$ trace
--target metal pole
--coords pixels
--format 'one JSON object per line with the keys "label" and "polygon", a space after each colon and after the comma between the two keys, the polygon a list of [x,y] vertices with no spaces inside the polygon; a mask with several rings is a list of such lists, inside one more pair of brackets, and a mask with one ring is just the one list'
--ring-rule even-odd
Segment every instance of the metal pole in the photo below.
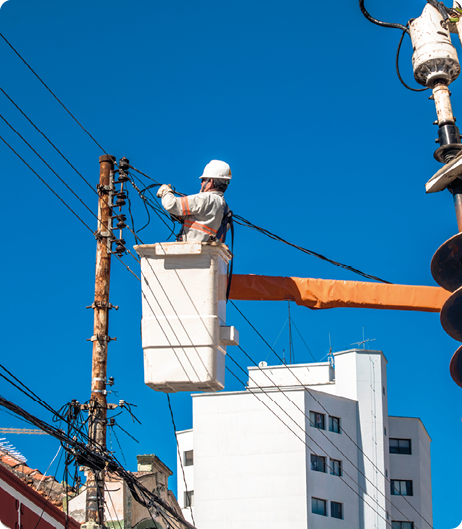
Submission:
{"label": "metal pole", "polygon": [[462,232],[462,179],[458,178],[452,182],[449,188],[453,196],[456,214],[458,229],[458,233]]}
{"label": "metal pole", "polygon": [[[93,305],[94,313],[94,331],[91,339],[93,343],[92,366],[91,397],[89,408],[89,435],[91,447],[97,450],[103,450],[106,446],[107,405],[106,394],[107,354],[107,345],[110,339],[108,335],[109,311],[109,296],[112,237],[111,223],[113,188],[113,174],[115,157],[108,155],[104,155],[99,158],[100,166],[100,171],[98,213],[98,228],[95,279],[95,296]],[[89,470],[87,477],[86,508],[86,523],[102,526],[104,522],[104,471],[97,471]]]}

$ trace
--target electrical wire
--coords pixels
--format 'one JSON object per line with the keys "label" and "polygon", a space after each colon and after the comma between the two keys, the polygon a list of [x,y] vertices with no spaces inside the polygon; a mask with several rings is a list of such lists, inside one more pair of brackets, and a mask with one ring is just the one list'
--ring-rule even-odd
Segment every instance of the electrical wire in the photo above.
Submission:
{"label": "electrical wire", "polygon": [[4,117],[1,113],[0,118],[9,126],[11,130],[17,134],[22,140],[40,159],[55,175],[66,187],[84,206],[95,218],[99,220],[97,215],[95,215],[93,211],[80,197],[60,176],[43,158],[27,141]]}
{"label": "electrical wire", "polygon": [[[263,400],[259,398],[255,392],[252,389],[248,388],[246,389],[259,400],[278,420],[284,424],[286,428],[292,432],[310,451],[316,454],[316,451],[312,449],[305,440],[301,437],[270,408]],[[392,528],[391,522],[389,522],[364,499],[346,480],[344,480],[342,476],[338,476],[364,503],[366,505],[374,511],[378,516],[384,520],[386,524]],[[227,365],[226,370],[232,374],[240,383],[245,385],[233,372]],[[271,401],[276,403],[260,386],[256,386],[259,390],[265,394]],[[354,479],[349,476],[352,481],[368,496],[370,497],[367,493]],[[379,506],[378,502],[371,497],[372,500]],[[233,359],[232,361],[239,367],[240,367]],[[328,468],[332,469],[325,463]],[[347,473],[344,471],[345,475]]]}
{"label": "electrical wire", "polygon": [[1,135],[0,138],[13,152],[41,181],[74,215],[78,218],[91,233],[93,233],[93,231],[73,209],[58,195],[34,169],[14,150]]}
{"label": "electrical wire", "polygon": [[314,361],[315,363],[316,361],[316,360],[313,354],[308,346],[305,341],[303,337],[300,332],[292,318],[292,323],[297,331],[303,343],[310,354]]}
{"label": "electrical wire", "polygon": [[367,10],[366,9],[364,4],[364,0],[359,0],[359,6],[363,15],[371,22],[382,27],[400,29],[404,31],[408,31],[406,27],[401,24],[397,23],[389,23],[381,21],[371,16]]}
{"label": "electrical wire", "polygon": [[[282,363],[285,365],[300,385],[314,400],[324,411],[326,414],[330,415],[330,412],[325,407],[310,390],[308,386],[301,381],[297,375],[292,369],[290,365],[287,365],[284,361],[278,354],[269,344],[262,335],[237,306],[232,300],[232,304],[245,320]],[[365,457],[391,486],[391,481],[369,457],[354,440],[342,426],[342,431],[346,436],[355,446],[360,453]],[[407,499],[404,495],[404,499],[409,505],[425,522],[431,529],[433,529],[433,527],[415,508]],[[257,364],[257,363],[252,360],[255,365],[261,369]]]}
{"label": "electrical wire", "polygon": [[[180,461],[181,468],[184,482],[186,493],[190,492],[187,485],[185,472],[182,459],[177,435],[177,431],[174,418],[173,409],[172,409],[170,397],[168,393],[166,393],[169,408],[175,437],[177,449],[178,456],[178,460]],[[190,504],[189,509],[190,507],[191,516],[194,526],[195,523],[192,506]]]}
{"label": "electrical wire", "polygon": [[[256,230],[270,238],[277,241],[282,242],[304,253],[318,258],[338,267],[345,269],[368,279],[388,284],[392,283],[376,276],[365,273],[353,267],[331,259],[321,254],[295,244],[290,242],[275,234],[265,229],[254,224],[243,217],[234,213],[233,214],[234,221],[239,225]],[[160,186],[160,183],[147,175],[129,165],[129,167],[146,177]],[[175,191],[175,194],[182,196],[186,196],[182,193]],[[140,193],[139,189],[136,190]]]}
{"label": "electrical wire", "polygon": [[[112,207],[87,180],[54,144],[32,121],[26,114],[12,99],[0,86],[0,90],[10,101],[29,122],[47,141],[58,153],[85,183],[102,201],[107,207]],[[34,152],[53,172],[68,189],[84,204],[86,208],[90,210],[93,216],[108,230],[108,226],[101,222],[101,221],[75,193],[66,183],[49,165],[27,141],[3,118],[4,121],[9,125],[12,130],[18,134],[21,138]],[[135,232],[128,226],[125,227],[136,237]]]}
{"label": "electrical wire", "polygon": [[33,122],[27,115],[0,86],[0,90],[7,98],[17,109],[27,120],[47,141],[55,150],[66,162],[79,176],[87,185],[89,187],[97,194],[99,193],[96,190],[75,167],[68,159],[56,146]]}
{"label": "electrical wire", "polygon": [[[51,187],[46,182],[22,157],[10,146],[1,135],[0,138],[16,155],[44,184],[82,223],[90,232],[94,235],[93,231],[81,218]],[[124,266],[130,273],[140,281],[139,277],[131,270],[117,254],[113,253],[113,254]]]}
{"label": "electrical wire", "polygon": [[[324,434],[324,435],[333,446],[342,454],[345,459],[349,461],[352,466],[357,470],[365,477],[366,481],[369,481],[373,487],[375,487],[385,498],[387,502],[387,500],[386,496],[374,485],[371,480],[367,478],[365,474],[361,472],[359,468],[355,465],[354,464],[338,447]],[[367,492],[355,481],[354,480],[346,471],[345,474],[361,488],[367,496]],[[240,348],[249,359],[252,360],[245,352],[241,347]],[[325,452],[323,448],[317,443],[312,439],[312,441],[316,443],[319,447],[320,448]],[[238,365],[232,358],[228,353],[229,358],[237,365]],[[168,300],[169,298],[166,292],[164,291],[165,296],[166,296]],[[156,276],[155,272],[154,271],[151,266],[151,269],[154,275]],[[397,509],[405,518],[405,515],[397,508]],[[305,435],[307,435],[311,440],[311,438],[304,430]],[[162,286],[159,281],[158,279],[157,279],[161,287],[162,289]],[[374,502],[376,503],[383,509],[378,503],[379,502]],[[291,400],[289,397],[289,401],[293,403],[295,405]],[[169,401],[170,410],[171,412],[171,408],[170,403]],[[179,452],[179,449],[178,445],[177,443],[177,448]],[[309,419],[307,420],[311,420],[306,415],[304,415]],[[186,482],[185,481],[186,490],[187,488]],[[180,457],[180,463],[181,461],[181,455]],[[377,512],[378,516],[380,516],[379,512],[378,514]],[[283,393],[286,397],[287,398],[288,398],[284,393]],[[370,506],[367,502],[365,503]],[[254,361],[255,365],[258,365],[255,363]],[[238,366],[241,370],[240,366]],[[176,429],[174,425],[175,431]],[[301,409],[300,412],[301,410],[303,414],[303,412]],[[234,302],[233,305],[235,305]],[[290,415],[289,418],[291,418]],[[372,496],[371,499],[373,499]],[[384,510],[385,512],[387,511],[385,510]],[[299,426],[298,423],[297,425]],[[260,389],[262,389],[261,387]],[[322,431],[321,433],[323,433]],[[153,294],[154,296],[154,293]],[[173,305],[172,306],[173,308]]]}
{"label": "electrical wire", "polygon": [[34,490],[38,491],[47,474],[48,471],[53,463],[60,452],[62,448],[62,445],[60,445],[57,452],[56,453],[45,472],[42,476],[42,477],[36,489]]}
{"label": "electrical wire", "polygon": [[[48,501],[55,483],[56,483],[56,481],[52,476],[52,478],[48,492],[45,497],[46,501]],[[34,529],[38,529],[37,528],[40,522],[41,521],[46,508],[46,503],[43,508],[39,518],[34,528]],[[62,457],[64,452],[62,452],[59,458],[55,474],[59,473],[58,472]]]}
{"label": "electrical wire", "polygon": [[400,74],[399,65],[399,59],[401,46],[405,35],[408,31],[403,31],[401,36],[397,50],[396,59],[396,69],[397,75],[401,83],[408,89],[415,92],[421,92],[425,91],[429,89],[429,87],[419,89],[410,87],[410,86],[405,83]]}
{"label": "electrical wire", "polygon": [[[318,429],[319,433],[346,459],[364,478],[368,482],[383,496],[386,502],[388,501],[396,510],[410,522],[410,521],[402,511],[388,499],[384,493],[374,484],[358,466],[354,464],[348,456],[326,435],[322,429]],[[244,354],[266,377],[274,388],[278,391],[292,404],[300,411],[309,422],[311,426],[316,426],[311,419],[279,386],[275,385],[273,380],[268,375],[243,349],[240,345],[239,348]],[[325,449],[308,434],[305,429],[300,426],[278,403],[274,401],[277,406],[296,424],[315,445],[323,451],[326,456],[332,459]],[[227,355],[233,363],[235,363],[244,374],[247,374],[243,368],[230,356],[228,350]],[[345,474],[361,488],[366,495],[368,495],[366,491],[355,481],[346,471]],[[256,383],[254,379],[249,374],[249,379],[260,389],[264,392],[264,389]],[[382,507],[381,507],[386,515],[387,511]]]}
{"label": "electrical wire", "polygon": [[80,127],[93,141],[103,152],[107,154],[106,151],[97,141],[83,126],[77,119],[49,87],[40,77],[36,72],[27,62],[22,56],[6,38],[1,32],[0,34],[1,37],[22,61],[36,77],[50,93]]}
{"label": "electrical wire", "polygon": [[22,417],[32,424],[60,440],[64,445],[65,450],[75,456],[78,463],[97,471],[107,470],[116,474],[124,480],[133,496],[136,501],[147,508],[155,504],[162,508],[189,529],[196,529],[192,525],[180,518],[170,506],[154,493],[150,491],[132,474],[124,469],[113,455],[108,452],[106,448],[101,447],[101,449],[97,451],[86,445],[75,437],[71,437],[63,431],[34,416],[19,406],[0,395],[0,406],[4,407],[16,414]]}

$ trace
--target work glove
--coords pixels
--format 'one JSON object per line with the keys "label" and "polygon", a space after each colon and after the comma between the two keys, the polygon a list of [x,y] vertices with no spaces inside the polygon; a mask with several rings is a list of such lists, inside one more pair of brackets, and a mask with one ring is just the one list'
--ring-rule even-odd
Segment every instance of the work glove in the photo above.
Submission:
{"label": "work glove", "polygon": [[173,192],[171,185],[172,184],[163,184],[159,189],[157,193],[157,197],[162,199],[167,193],[172,192]]}

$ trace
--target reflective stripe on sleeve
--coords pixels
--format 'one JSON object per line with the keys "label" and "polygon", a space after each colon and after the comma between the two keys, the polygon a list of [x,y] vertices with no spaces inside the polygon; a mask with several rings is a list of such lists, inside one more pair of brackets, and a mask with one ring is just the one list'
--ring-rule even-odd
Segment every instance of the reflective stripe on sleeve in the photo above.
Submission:
{"label": "reflective stripe on sleeve", "polygon": [[188,198],[186,197],[181,197],[181,203],[183,214],[184,216],[189,215],[191,214],[189,206]]}
{"label": "reflective stripe on sleeve", "polygon": [[184,224],[184,226],[189,227],[187,228],[193,229],[215,236],[217,232],[217,230],[215,230],[203,224],[185,219]]}

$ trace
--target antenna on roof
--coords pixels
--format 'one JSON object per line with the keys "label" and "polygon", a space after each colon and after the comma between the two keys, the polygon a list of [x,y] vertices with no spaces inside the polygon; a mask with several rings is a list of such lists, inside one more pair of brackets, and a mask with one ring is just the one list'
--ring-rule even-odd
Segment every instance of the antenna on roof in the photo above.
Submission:
{"label": "antenna on roof", "polygon": [[23,464],[27,462],[27,458],[22,455],[13,445],[9,444],[9,442],[5,442],[5,437],[0,440],[0,455],[8,456]]}
{"label": "antenna on roof", "polygon": [[364,328],[363,326],[362,331],[363,335],[363,339],[362,341],[350,344],[351,345],[358,345],[358,347],[362,346],[362,349],[367,349],[366,344],[369,342],[377,340],[375,339],[365,339]]}
{"label": "antenna on roof", "polygon": [[334,363],[334,360],[332,351],[331,336],[330,331],[329,333],[329,347],[328,360],[329,364],[333,367]]}

